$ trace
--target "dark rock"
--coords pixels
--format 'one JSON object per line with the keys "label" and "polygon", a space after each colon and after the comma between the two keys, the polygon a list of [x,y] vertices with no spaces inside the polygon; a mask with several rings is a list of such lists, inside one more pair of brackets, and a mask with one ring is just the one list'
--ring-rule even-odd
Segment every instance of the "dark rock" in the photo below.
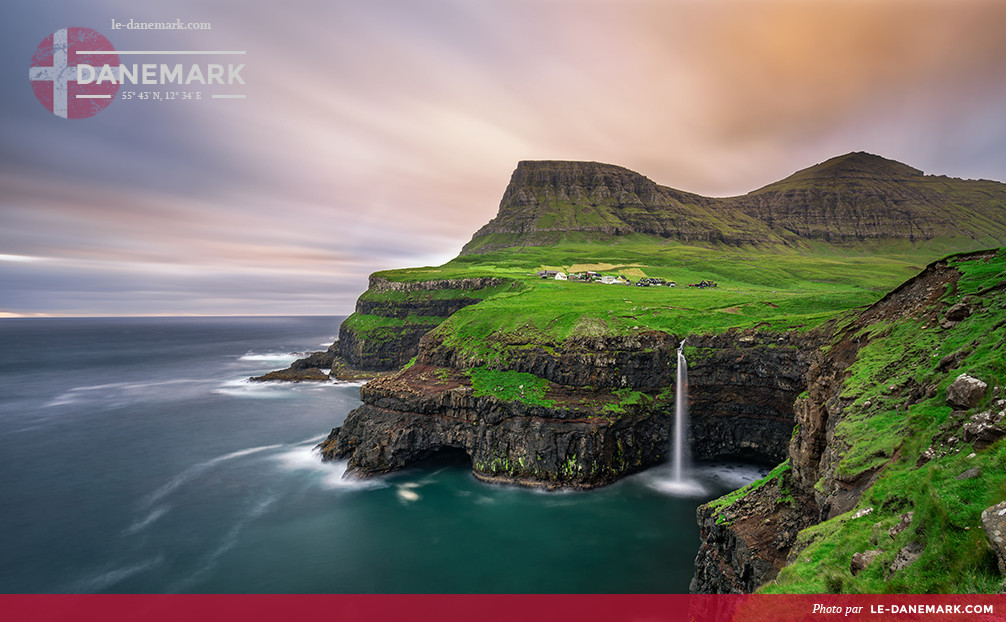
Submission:
{"label": "dark rock", "polygon": [[965,409],[969,409],[978,405],[985,396],[988,387],[987,383],[966,374],[961,374],[948,386],[946,396],[946,404],[954,408]]}
{"label": "dark rock", "polygon": [[331,352],[326,351],[324,352],[316,352],[312,353],[307,357],[298,360],[291,364],[290,369],[309,369],[313,368],[322,369],[329,369],[332,367],[335,355]]}
{"label": "dark rock", "polygon": [[481,298],[476,296],[465,296],[443,299],[434,297],[433,292],[441,290],[479,290],[504,285],[507,281],[493,277],[478,277],[410,282],[391,281],[371,274],[368,292],[394,292],[408,294],[405,299],[377,300],[364,296],[357,301],[356,313],[403,320],[411,316],[427,318],[423,323],[412,322],[375,328],[363,333],[353,328],[349,321],[341,325],[335,351],[350,368],[368,371],[389,371],[399,369],[417,355],[421,338],[448,317],[462,308],[480,302]]}
{"label": "dark rock", "polygon": [[983,510],[981,517],[982,525],[989,540],[992,549],[996,555],[1000,573],[1006,576],[1006,501]]}
{"label": "dark rock", "polygon": [[337,356],[333,352],[335,344],[327,351],[311,353],[306,357],[294,361],[287,369],[270,372],[261,376],[250,378],[252,382],[268,382],[272,381],[291,382],[321,382],[330,380],[332,367],[338,366]]}
{"label": "dark rock", "polygon": [[[821,335],[790,333],[754,333],[742,347],[734,334],[689,336],[689,390],[693,454],[697,459],[740,458],[774,465],[785,459],[787,444],[792,434],[794,400],[805,387],[805,373],[814,349],[823,342]],[[659,390],[674,383],[678,337],[654,331],[636,335],[604,337],[575,337],[560,343],[530,345],[519,335],[492,337],[494,349],[506,352],[507,369],[533,374],[563,386],[606,388],[630,387],[639,390]],[[443,368],[466,369],[486,362],[473,359],[429,338],[420,347],[419,363]]]}
{"label": "dark rock", "polygon": [[364,405],[350,413],[342,427],[321,445],[325,460],[347,459],[351,475],[373,475],[395,470],[447,450],[460,450],[470,457],[474,474],[481,479],[544,487],[590,487],[602,485],[667,458],[669,419],[664,413],[639,407],[614,417],[594,416],[600,409],[591,391],[565,395],[566,401],[574,405],[550,407],[503,401],[491,396],[475,397],[464,376],[436,374],[437,368],[417,364],[397,375],[372,381],[360,388]]}
{"label": "dark rock", "polygon": [[261,376],[250,378],[255,382],[326,382],[330,380],[329,375],[318,368],[299,368],[297,369],[289,368],[284,370],[273,371]]}
{"label": "dark rock", "polygon": [[880,549],[876,549],[854,554],[850,565],[851,574],[854,576],[864,569],[876,559],[882,552]]}
{"label": "dark rock", "polygon": [[981,471],[980,467],[975,467],[968,469],[955,478],[959,481],[973,479],[981,475]]}
{"label": "dark rock", "polygon": [[937,451],[933,447],[929,447],[921,454],[916,464],[917,467],[920,467],[925,464],[937,457]]}
{"label": "dark rock", "polygon": [[898,524],[897,524],[888,530],[888,534],[893,540],[912,523],[914,516],[914,512],[910,511],[900,516]]}
{"label": "dark rock", "polygon": [[691,422],[695,456],[700,459],[747,459],[774,465],[785,459],[794,424],[794,403],[798,395],[806,389],[806,372],[810,365],[813,351],[821,342],[819,336],[788,333],[754,333],[751,341],[738,348],[729,335],[689,337],[689,383]]}
{"label": "dark rock", "polygon": [[889,569],[889,573],[892,575],[907,567],[917,561],[924,551],[924,546],[920,543],[913,541],[901,549],[895,557]]}
{"label": "dark rock", "polygon": [[1006,430],[1003,426],[1006,418],[1006,412],[1002,411],[995,413],[991,411],[984,411],[973,416],[962,428],[964,441],[972,443],[975,450],[980,451],[995,443],[1006,435]]}
{"label": "dark rock", "polygon": [[[696,572],[689,589],[693,593],[748,593],[775,577],[779,571],[795,553],[796,537],[799,532],[816,521],[818,512],[811,495],[793,489],[789,471],[770,481],[746,495],[730,506],[717,509],[704,504],[697,511],[700,533],[701,545],[695,560]],[[791,504],[777,503],[784,486],[795,501]]]}
{"label": "dark rock", "polygon": [[942,357],[936,368],[936,371],[941,372],[945,372],[952,368],[957,366],[961,359],[959,353],[951,353]]}
{"label": "dark rock", "polygon": [[945,314],[945,319],[946,319],[952,322],[959,322],[970,316],[972,312],[971,308],[964,302],[959,302],[949,308]]}

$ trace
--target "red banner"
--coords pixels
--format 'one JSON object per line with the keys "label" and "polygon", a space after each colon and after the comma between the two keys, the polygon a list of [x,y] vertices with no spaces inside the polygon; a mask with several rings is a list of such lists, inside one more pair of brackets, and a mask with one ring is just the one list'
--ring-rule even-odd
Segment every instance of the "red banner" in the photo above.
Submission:
{"label": "red banner", "polygon": [[284,620],[307,620],[317,622],[454,622],[614,622],[711,621],[768,622],[848,620],[889,622],[925,620],[1006,621],[1006,596],[973,595],[808,595],[792,596],[584,595],[47,595],[0,595],[0,619],[9,622],[184,622],[238,620],[245,622]]}

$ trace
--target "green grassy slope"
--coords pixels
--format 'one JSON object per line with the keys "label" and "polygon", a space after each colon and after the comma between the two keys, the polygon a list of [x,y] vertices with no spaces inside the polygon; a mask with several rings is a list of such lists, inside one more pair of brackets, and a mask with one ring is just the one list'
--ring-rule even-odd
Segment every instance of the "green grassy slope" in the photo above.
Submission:
{"label": "green grassy slope", "polygon": [[[988,409],[998,410],[991,388],[1006,383],[1006,250],[1002,249],[992,261],[958,263],[964,276],[944,298],[945,305],[955,303],[970,295],[976,310],[970,317],[946,331],[918,317],[869,326],[871,341],[861,349],[844,385],[843,397],[854,400],[836,429],[832,445],[843,449],[836,473],[847,480],[879,467],[879,475],[853,510],[801,532],[795,561],[761,591],[772,593],[805,593],[836,592],[995,593],[1003,584],[979,518],[983,509],[1006,499],[1006,442],[1001,441],[981,450],[964,441],[960,428],[969,416]],[[963,371],[989,383],[986,401],[956,419],[945,400],[947,386]],[[923,386],[936,384],[935,396],[901,410],[889,387]],[[889,567],[900,550],[913,541],[926,547],[918,561],[892,576]],[[880,548],[878,559],[854,577],[849,570],[852,554]],[[911,525],[893,539],[888,532],[908,510],[915,513]],[[950,369],[939,369],[941,358],[962,351],[970,353]],[[920,466],[920,455],[932,446],[938,457]],[[966,470],[980,468],[978,477],[958,479]],[[856,510],[873,508],[869,515],[853,518]]]}
{"label": "green grassy slope", "polygon": [[[488,335],[517,331],[528,341],[561,342],[575,334],[617,335],[655,330],[678,334],[721,332],[733,328],[812,329],[844,310],[873,303],[887,291],[914,274],[932,258],[919,254],[860,257],[835,254],[772,253],[758,250],[728,251],[664,242],[657,244],[640,236],[615,245],[563,244],[551,247],[528,247],[460,257],[442,266],[380,272],[378,276],[393,280],[414,281],[472,276],[494,276],[513,280],[514,287],[454,314],[436,330],[439,338],[464,351],[485,350]],[[645,276],[676,281],[679,287],[643,287],[539,279],[533,275],[540,269],[583,269],[583,265],[609,275],[623,275],[633,281]],[[703,280],[715,280],[719,286],[710,290],[685,287]]]}
{"label": "green grassy slope", "polygon": [[[490,333],[519,332],[525,340],[556,343],[578,333],[617,335],[654,329],[675,334],[720,332],[734,328],[810,329],[846,310],[871,303],[942,255],[1006,243],[1006,184],[930,177],[906,165],[867,154],[848,154],[815,166],[740,198],[712,199],[663,187],[627,169],[606,164],[575,162],[520,162],[504,195],[497,217],[477,232],[460,256],[442,266],[389,270],[374,275],[394,282],[489,276],[506,279],[509,284],[478,295],[486,300],[457,312],[438,327],[438,337],[473,353]],[[568,272],[590,270],[635,280],[645,276],[673,280],[681,286],[709,279],[719,283],[717,289],[648,288],[541,280],[532,275],[543,268]],[[395,331],[386,319],[351,317],[347,322],[366,340],[369,331]],[[361,300],[392,305],[407,296],[400,292],[371,290]],[[462,296],[459,289],[409,296]],[[437,318],[416,318],[431,327]],[[912,227],[898,224],[906,216]]]}

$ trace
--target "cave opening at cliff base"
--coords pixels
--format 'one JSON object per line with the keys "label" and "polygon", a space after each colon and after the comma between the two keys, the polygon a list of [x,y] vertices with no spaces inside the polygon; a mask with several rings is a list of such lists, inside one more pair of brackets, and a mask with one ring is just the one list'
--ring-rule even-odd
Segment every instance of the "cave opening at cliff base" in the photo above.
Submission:
{"label": "cave opening at cliff base", "polygon": [[470,470],[473,468],[473,462],[467,451],[463,448],[450,446],[442,446],[438,448],[430,451],[418,460],[410,462],[408,466],[410,468],[424,469],[429,468],[452,467],[464,468]]}

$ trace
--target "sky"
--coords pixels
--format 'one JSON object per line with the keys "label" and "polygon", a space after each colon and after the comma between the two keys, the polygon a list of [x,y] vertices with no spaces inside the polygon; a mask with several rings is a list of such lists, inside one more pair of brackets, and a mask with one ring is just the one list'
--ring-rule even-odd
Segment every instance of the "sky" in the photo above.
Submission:
{"label": "sky", "polygon": [[[348,315],[374,270],[442,263],[454,256],[477,229],[494,216],[511,173],[519,160],[555,159],[609,162],[638,171],[660,184],[714,197],[743,194],[836,155],[863,149],[933,173],[965,178],[1006,179],[1006,2],[970,0],[410,0],[243,2],[237,1],[19,0],[2,4],[0,83],[0,317],[47,315]],[[242,62],[244,85],[202,87],[202,100],[116,100],[90,119],[58,119],[35,99],[28,75],[34,49],[50,34],[65,26],[97,29],[119,50],[240,50],[242,57],[173,57],[172,63]],[[141,31],[110,27],[130,21],[209,22],[211,30]],[[160,57],[122,56],[122,63],[163,62]],[[209,93],[245,94],[245,99],[209,99]],[[171,88],[121,85],[120,92]]]}

